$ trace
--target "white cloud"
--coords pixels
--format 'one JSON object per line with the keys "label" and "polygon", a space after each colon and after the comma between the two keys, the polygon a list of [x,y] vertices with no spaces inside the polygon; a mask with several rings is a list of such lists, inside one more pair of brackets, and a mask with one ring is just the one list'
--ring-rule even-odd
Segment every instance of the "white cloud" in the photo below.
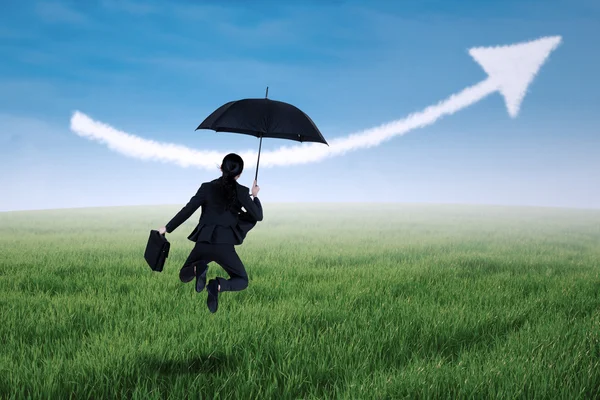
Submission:
{"label": "white cloud", "polygon": [[[412,130],[432,124],[442,117],[451,115],[477,102],[495,91],[499,91],[504,96],[510,116],[515,117],[529,85],[548,56],[562,40],[559,36],[542,38],[534,41],[513,45],[471,49],[471,55],[489,74],[488,78],[451,96],[445,100],[401,119],[343,137],[329,140],[329,147],[319,143],[303,143],[298,145],[284,146],[272,151],[261,151],[261,166],[268,167],[303,164],[317,162],[329,157],[341,155],[351,151],[377,146],[393,137],[403,135]],[[161,143],[118,130],[106,124],[94,120],[77,110],[71,118],[71,129],[80,136],[103,143],[113,150],[134,158],[170,162],[184,167],[193,166],[210,169],[220,162],[225,153],[208,150],[197,150],[171,143]],[[239,153],[246,162],[252,166],[257,156],[257,151],[247,150]]]}

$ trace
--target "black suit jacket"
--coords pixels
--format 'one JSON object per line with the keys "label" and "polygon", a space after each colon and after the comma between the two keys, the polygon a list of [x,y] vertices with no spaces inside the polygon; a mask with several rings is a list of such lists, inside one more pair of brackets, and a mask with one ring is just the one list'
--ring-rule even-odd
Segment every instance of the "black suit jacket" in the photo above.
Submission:
{"label": "black suit jacket", "polygon": [[[223,195],[220,184],[221,178],[208,182],[202,183],[196,194],[189,201],[165,226],[168,233],[173,231],[190,217],[201,206],[202,212],[198,224],[192,233],[188,236],[189,240],[197,242],[241,244],[249,230],[253,228],[257,222],[263,219],[262,205],[257,197],[251,198],[249,188],[236,182],[237,200],[233,210],[226,210],[226,200]],[[246,211],[241,211],[242,206]]]}

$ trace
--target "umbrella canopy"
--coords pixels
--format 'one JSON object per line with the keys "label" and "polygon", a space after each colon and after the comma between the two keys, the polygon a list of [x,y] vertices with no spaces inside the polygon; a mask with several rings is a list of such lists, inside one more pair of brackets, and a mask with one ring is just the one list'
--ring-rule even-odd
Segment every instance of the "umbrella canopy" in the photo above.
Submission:
{"label": "umbrella canopy", "polygon": [[263,137],[284,139],[302,142],[315,142],[328,144],[311,118],[299,109],[291,104],[266,98],[252,98],[228,102],[211,113],[195,130],[207,129],[219,132],[230,132],[250,135],[260,138],[259,149],[255,181],[257,177],[261,146]]}

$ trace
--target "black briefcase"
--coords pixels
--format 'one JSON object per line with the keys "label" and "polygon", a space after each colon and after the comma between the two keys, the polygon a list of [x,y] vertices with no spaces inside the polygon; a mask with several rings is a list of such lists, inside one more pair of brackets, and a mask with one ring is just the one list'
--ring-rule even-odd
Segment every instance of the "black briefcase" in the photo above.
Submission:
{"label": "black briefcase", "polygon": [[163,268],[170,249],[170,244],[167,239],[156,230],[151,230],[144,255],[145,260],[153,271],[161,272]]}

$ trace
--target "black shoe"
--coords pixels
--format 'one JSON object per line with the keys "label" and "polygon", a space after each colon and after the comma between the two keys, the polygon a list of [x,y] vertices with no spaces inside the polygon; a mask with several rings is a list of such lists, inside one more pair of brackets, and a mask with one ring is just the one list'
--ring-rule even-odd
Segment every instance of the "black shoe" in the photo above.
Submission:
{"label": "black shoe", "polygon": [[195,276],[194,271],[194,265],[189,265],[191,266],[185,266],[180,270],[179,277],[182,283],[187,283],[193,280]]}
{"label": "black shoe", "polygon": [[[206,285],[206,275],[208,267],[206,263],[200,262],[196,267],[196,283],[195,288],[196,292],[200,293],[204,288]],[[198,274],[198,271],[202,271],[202,272]]]}
{"label": "black shoe", "polygon": [[214,279],[210,280],[207,286],[208,297],[207,298],[207,304],[208,308],[211,313],[215,313],[217,311],[218,305],[218,281]]}

